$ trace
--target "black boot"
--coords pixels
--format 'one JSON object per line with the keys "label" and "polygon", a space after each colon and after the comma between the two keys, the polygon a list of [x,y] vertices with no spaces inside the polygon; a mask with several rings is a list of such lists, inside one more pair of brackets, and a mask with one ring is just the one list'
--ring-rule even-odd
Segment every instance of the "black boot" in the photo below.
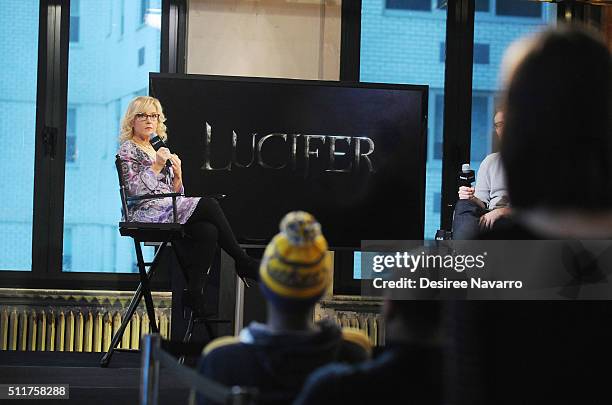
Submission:
{"label": "black boot", "polygon": [[249,256],[245,256],[244,258],[236,261],[235,266],[236,272],[239,278],[240,277],[247,287],[250,287],[249,279],[254,282],[259,282],[259,272],[260,260],[258,260]]}

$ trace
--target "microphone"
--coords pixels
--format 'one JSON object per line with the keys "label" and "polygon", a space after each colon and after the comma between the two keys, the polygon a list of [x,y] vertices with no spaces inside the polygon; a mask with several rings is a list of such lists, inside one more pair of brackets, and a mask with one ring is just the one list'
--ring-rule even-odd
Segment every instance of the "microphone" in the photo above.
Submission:
{"label": "microphone", "polygon": [[475,174],[474,170],[471,169],[469,163],[466,163],[462,165],[462,169],[460,173],[459,174],[459,186],[463,186],[470,187],[475,180]]}
{"label": "microphone", "polygon": [[[156,151],[163,147],[167,147],[162,138],[158,136],[155,132],[154,132],[150,134],[149,139],[150,144],[151,144],[155,151]],[[166,166],[168,167],[172,167],[172,161],[168,159],[166,162]]]}

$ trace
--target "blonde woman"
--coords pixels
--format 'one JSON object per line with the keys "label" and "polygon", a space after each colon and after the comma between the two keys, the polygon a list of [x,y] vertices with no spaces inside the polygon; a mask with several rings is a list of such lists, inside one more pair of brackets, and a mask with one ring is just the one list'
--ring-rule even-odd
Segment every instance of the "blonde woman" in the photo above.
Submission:
{"label": "blonde woman", "polygon": [[[149,142],[150,135],[154,133],[166,140],[167,136],[163,109],[158,99],[141,95],[131,101],[121,122],[120,147],[118,153],[122,163],[122,174],[130,196],[148,194],[156,194],[176,192],[184,193],[181,159],[175,154],[171,154],[168,148],[163,147],[155,151]],[[217,201],[212,198],[190,197],[177,197],[177,221],[183,225],[188,238],[177,244],[189,277],[189,304],[196,310],[202,310],[204,300],[201,293],[205,274],[212,262],[217,242],[235,261],[237,274],[242,278],[258,279],[258,261],[248,256],[239,245],[225,216]],[[170,222],[172,218],[172,198],[161,198],[135,202],[128,206],[127,220],[139,222]],[[169,159],[172,163],[171,168],[165,164]]]}

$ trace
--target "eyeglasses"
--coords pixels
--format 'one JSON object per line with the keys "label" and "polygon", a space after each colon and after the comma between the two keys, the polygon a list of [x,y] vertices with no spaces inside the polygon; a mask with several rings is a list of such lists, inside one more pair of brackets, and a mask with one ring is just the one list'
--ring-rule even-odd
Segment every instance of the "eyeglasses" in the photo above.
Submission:
{"label": "eyeglasses", "polygon": [[148,118],[149,118],[153,121],[157,121],[159,119],[160,115],[161,114],[153,113],[154,114],[137,113],[135,116],[136,120],[140,121],[144,121]]}

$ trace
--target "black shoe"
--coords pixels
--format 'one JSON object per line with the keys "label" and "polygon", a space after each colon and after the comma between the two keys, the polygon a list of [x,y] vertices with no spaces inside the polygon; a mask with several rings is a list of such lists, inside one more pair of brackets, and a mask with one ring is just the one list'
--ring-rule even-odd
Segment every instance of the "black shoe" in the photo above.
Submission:
{"label": "black shoe", "polygon": [[247,257],[247,258],[241,261],[236,261],[235,265],[236,273],[241,279],[247,287],[251,286],[248,280],[250,280],[253,282],[259,282],[259,272],[260,260],[255,259],[251,257]]}
{"label": "black shoe", "polygon": [[207,313],[206,308],[206,301],[205,297],[201,292],[201,290],[195,290],[185,289],[183,296],[183,305],[191,309],[196,317],[205,317],[213,313]]}

